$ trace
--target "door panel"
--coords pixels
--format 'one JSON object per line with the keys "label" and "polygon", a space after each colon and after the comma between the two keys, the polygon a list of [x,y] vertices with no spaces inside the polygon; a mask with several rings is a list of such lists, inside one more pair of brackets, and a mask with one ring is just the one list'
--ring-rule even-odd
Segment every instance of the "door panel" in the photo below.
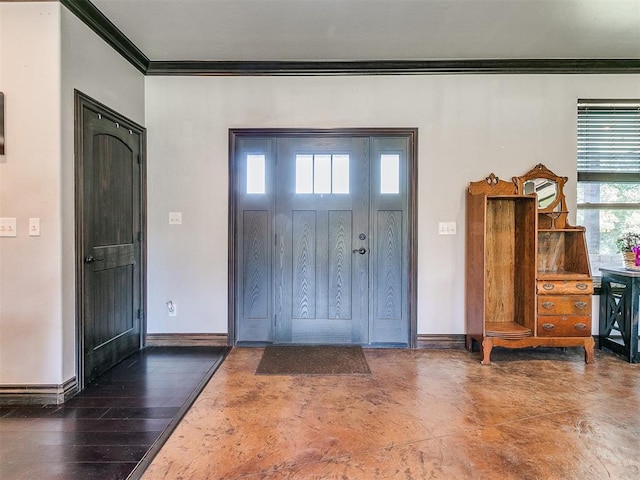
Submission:
{"label": "door panel", "polygon": [[375,305],[375,321],[374,326],[375,338],[379,338],[381,342],[402,341],[394,331],[398,328],[400,336],[405,332],[401,327],[403,323],[403,310],[402,305],[404,284],[403,286],[402,257],[403,252],[402,237],[402,211],[377,211],[377,229],[376,234],[377,244],[375,260],[376,282],[374,290],[376,294]]}
{"label": "door panel", "polygon": [[268,251],[270,246],[268,234],[269,230],[268,225],[269,220],[267,211],[244,211],[243,216],[244,247],[242,256],[244,261],[243,317],[247,319],[262,319],[267,318],[268,312],[270,291],[268,289],[269,284],[268,277],[269,267],[267,263],[269,258]]}
{"label": "door panel", "polygon": [[402,313],[402,236],[402,211],[377,211],[377,230],[376,234],[377,244],[375,263],[377,272],[377,282],[376,286],[377,296],[377,317],[383,319],[402,319]]}
{"label": "door panel", "polygon": [[[409,279],[408,184],[407,167],[410,148],[407,137],[374,137],[372,141],[371,170],[372,174],[371,203],[374,237],[374,253],[372,257],[372,302],[374,306],[371,317],[371,343],[390,344],[405,344],[409,336],[409,326],[408,297]],[[394,175],[398,178],[381,178],[382,158],[396,157],[399,169],[385,171],[387,176]]]}
{"label": "door panel", "polygon": [[[88,323],[87,328],[93,335],[92,341],[93,351],[105,345],[113,339],[134,328],[133,303],[134,270],[131,265],[100,270],[94,270],[94,304],[93,315],[87,319],[94,323]],[[122,296],[116,296],[116,292],[120,292]]]}
{"label": "door panel", "polygon": [[[274,248],[273,225],[273,203],[275,183],[274,175],[275,157],[274,150],[275,140],[268,137],[248,137],[238,140],[234,161],[236,174],[232,186],[237,204],[233,213],[237,232],[233,237],[235,255],[231,256],[230,268],[236,279],[229,302],[231,309],[235,298],[235,323],[230,330],[235,329],[235,340],[242,343],[273,342],[273,252]],[[265,168],[260,168],[258,173],[264,173],[263,178],[256,178],[249,165],[248,158],[263,158]]]}
{"label": "door panel", "polygon": [[316,318],[316,265],[316,245],[317,241],[316,230],[316,211],[296,211],[292,212],[292,244],[293,248],[292,263],[292,290],[291,309],[293,318]]}
{"label": "door panel", "polygon": [[330,319],[340,319],[347,320],[351,317],[352,307],[352,287],[353,283],[352,272],[352,261],[351,240],[353,238],[352,229],[353,216],[351,211],[329,211],[329,228],[328,243],[331,247],[328,252],[328,279],[329,285],[328,298],[330,302],[328,315]]}
{"label": "door panel", "polygon": [[84,385],[141,347],[143,282],[141,238],[142,240],[141,133],[125,127],[108,117],[107,112],[98,113],[93,105],[84,104],[82,108],[82,149],[79,164],[79,177],[82,181],[80,226],[81,230],[81,276],[82,307],[79,329],[82,348],[81,368]]}
{"label": "door panel", "polygon": [[125,244],[133,244],[133,204],[134,189],[133,184],[136,175],[134,168],[134,162],[137,169],[137,159],[134,160],[132,149],[119,138],[103,133],[97,133],[95,128],[99,128],[99,122],[88,122],[92,132],[93,143],[92,150],[94,155],[91,170],[90,187],[87,192],[89,196],[88,200],[91,208],[90,224],[94,247]]}
{"label": "door panel", "polygon": [[[361,282],[353,282],[354,278],[368,278],[368,243],[356,236],[360,234],[369,236],[369,138],[341,138],[309,137],[305,138],[281,138],[277,140],[277,160],[276,177],[279,181],[275,199],[276,223],[276,235],[279,247],[275,253],[275,264],[280,267],[275,278],[276,297],[275,304],[275,342],[282,343],[368,343],[368,302],[353,302],[354,296],[367,295],[367,290]],[[344,162],[346,154],[349,160],[349,193],[327,193],[327,185],[343,184],[335,178],[321,184],[322,193],[296,193],[296,156],[313,157],[313,162],[324,161],[331,157],[330,165]],[[367,252],[363,255],[352,251],[362,246]],[[314,184],[318,174],[318,165],[314,162]]]}

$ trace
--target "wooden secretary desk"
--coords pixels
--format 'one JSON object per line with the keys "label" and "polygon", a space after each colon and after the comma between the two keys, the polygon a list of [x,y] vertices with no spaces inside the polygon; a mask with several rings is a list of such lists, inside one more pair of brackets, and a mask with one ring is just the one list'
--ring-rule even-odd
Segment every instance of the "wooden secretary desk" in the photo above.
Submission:
{"label": "wooden secretary desk", "polygon": [[489,364],[492,347],[497,346],[511,348],[584,346],[586,363],[593,363],[595,342],[591,334],[591,300],[593,286],[586,246],[584,227],[569,225],[563,188],[567,178],[557,176],[540,163],[522,177],[513,177],[511,182],[501,180],[493,174],[482,180],[470,183],[467,193],[466,230],[466,347],[471,351],[476,341],[482,346],[482,364]]}

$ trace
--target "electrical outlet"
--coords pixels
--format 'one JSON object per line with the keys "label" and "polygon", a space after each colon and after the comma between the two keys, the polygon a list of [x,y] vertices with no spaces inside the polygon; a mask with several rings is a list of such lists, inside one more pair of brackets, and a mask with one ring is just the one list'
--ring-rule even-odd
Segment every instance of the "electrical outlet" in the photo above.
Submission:
{"label": "electrical outlet", "polygon": [[181,225],[182,223],[182,212],[169,212],[169,224],[172,225]]}
{"label": "electrical outlet", "polygon": [[439,225],[439,235],[455,235],[456,233],[456,222],[440,222]]}

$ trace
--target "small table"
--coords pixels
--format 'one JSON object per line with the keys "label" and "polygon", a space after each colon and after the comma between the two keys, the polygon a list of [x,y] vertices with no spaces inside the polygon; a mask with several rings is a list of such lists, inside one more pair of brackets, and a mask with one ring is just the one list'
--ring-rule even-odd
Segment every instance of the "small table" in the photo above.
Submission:
{"label": "small table", "polygon": [[624,356],[630,363],[640,363],[640,353],[638,347],[638,335],[640,296],[640,271],[630,270],[622,268],[601,268],[602,276],[602,282],[600,298],[599,333],[599,348],[605,347]]}

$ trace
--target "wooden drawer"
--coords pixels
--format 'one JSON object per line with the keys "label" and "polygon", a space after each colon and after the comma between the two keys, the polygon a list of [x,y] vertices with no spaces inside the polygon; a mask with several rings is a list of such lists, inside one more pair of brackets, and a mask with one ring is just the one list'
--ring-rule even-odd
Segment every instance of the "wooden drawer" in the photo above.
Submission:
{"label": "wooden drawer", "polygon": [[558,337],[577,336],[591,336],[591,316],[579,316],[556,315],[552,316],[538,316],[537,335],[541,337],[560,336]]}
{"label": "wooden drawer", "polygon": [[537,309],[538,315],[560,315],[564,314],[573,315],[591,315],[592,309],[592,299],[591,295],[542,295],[537,297]]}
{"label": "wooden drawer", "polygon": [[537,280],[537,293],[540,295],[552,295],[575,294],[593,294],[593,283],[591,279],[586,280]]}

